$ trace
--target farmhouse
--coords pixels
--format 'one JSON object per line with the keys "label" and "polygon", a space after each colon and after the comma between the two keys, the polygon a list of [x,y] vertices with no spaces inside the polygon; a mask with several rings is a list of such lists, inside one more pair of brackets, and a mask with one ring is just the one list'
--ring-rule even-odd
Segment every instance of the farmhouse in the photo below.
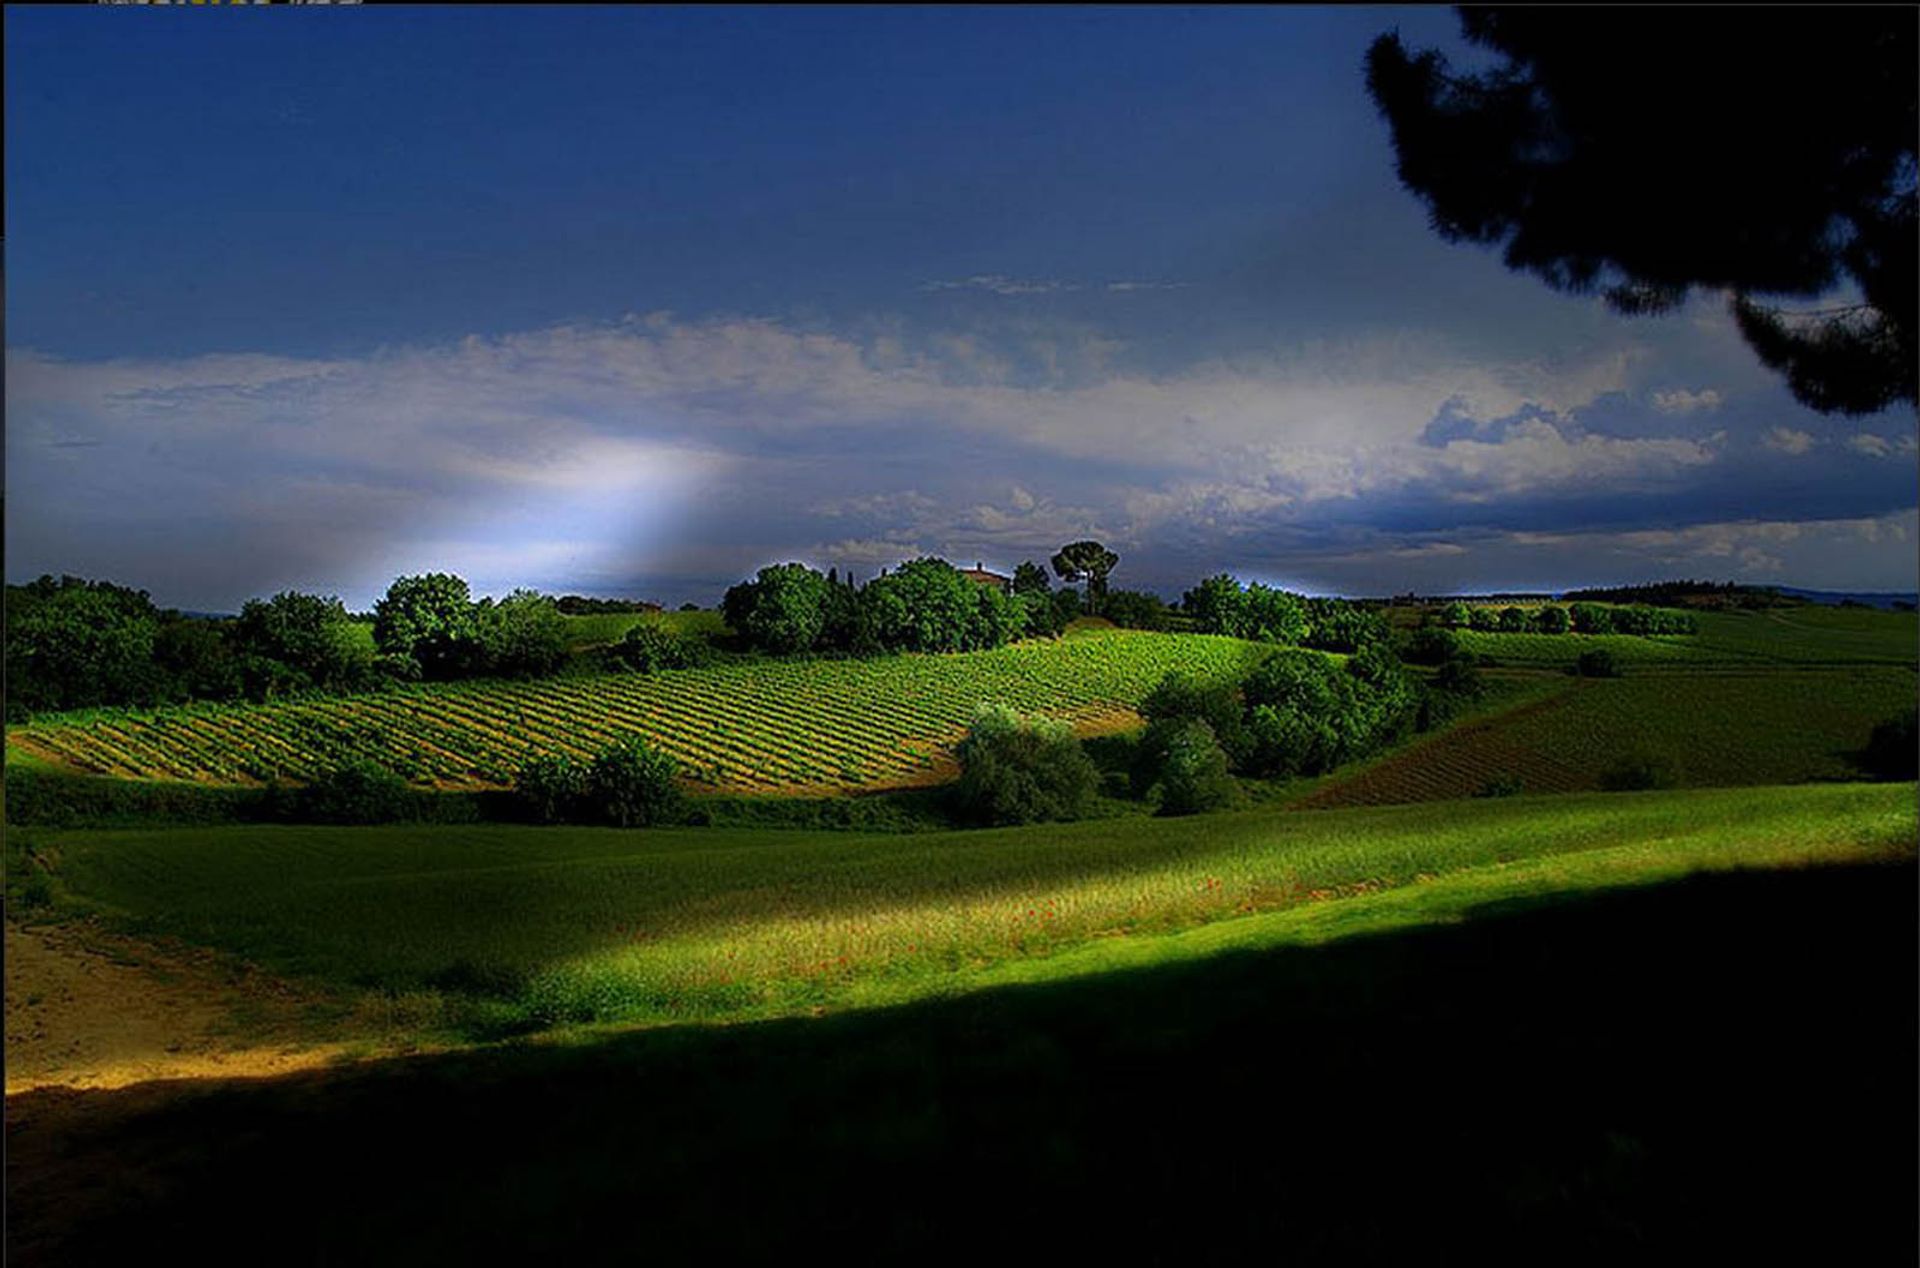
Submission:
{"label": "farmhouse", "polygon": [[961,575],[983,586],[996,586],[1004,592],[1010,592],[1012,584],[1011,577],[985,570],[983,564],[978,561],[973,569],[956,569]]}

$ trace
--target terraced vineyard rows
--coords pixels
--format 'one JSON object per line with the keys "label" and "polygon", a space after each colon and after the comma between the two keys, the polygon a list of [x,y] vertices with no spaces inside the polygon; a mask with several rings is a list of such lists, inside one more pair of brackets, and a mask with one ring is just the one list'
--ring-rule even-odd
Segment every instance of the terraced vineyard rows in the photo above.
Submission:
{"label": "terraced vineyard rows", "polygon": [[585,757],[620,736],[637,733],[674,754],[697,783],[741,792],[895,787],[927,779],[942,770],[949,746],[981,703],[1000,702],[1090,725],[1124,716],[1168,670],[1219,674],[1263,653],[1258,646],[1220,637],[1104,631],[1053,642],[1034,642],[962,655],[893,657],[871,661],[757,662],[660,673],[541,681],[418,685],[375,695],[251,706],[189,706],[150,714],[52,719],[9,731],[10,748],[73,768],[111,776],[243,783],[278,776],[301,781],[346,758],[375,759],[422,783],[458,788],[504,784],[529,754],[562,752]]}

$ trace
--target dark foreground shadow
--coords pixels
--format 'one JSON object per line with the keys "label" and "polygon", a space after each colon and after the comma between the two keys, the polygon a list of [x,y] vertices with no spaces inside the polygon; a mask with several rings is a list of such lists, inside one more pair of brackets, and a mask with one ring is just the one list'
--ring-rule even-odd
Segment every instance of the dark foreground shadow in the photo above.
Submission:
{"label": "dark foreground shadow", "polygon": [[428,1058],[250,1084],[31,1094],[8,1103],[9,1263],[681,1262],[703,1260],[1186,1262],[1257,1256],[1265,1262],[1912,1262],[1916,1243],[1916,873],[1912,864],[1704,877],[1657,888],[1494,913],[1458,927],[1265,953],[820,1021],[629,1035],[571,1050],[527,1048]]}

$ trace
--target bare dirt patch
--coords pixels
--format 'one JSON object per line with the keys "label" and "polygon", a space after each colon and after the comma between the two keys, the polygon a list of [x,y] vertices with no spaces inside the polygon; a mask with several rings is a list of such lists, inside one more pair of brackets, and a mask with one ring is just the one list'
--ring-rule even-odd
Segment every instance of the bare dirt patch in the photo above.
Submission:
{"label": "bare dirt patch", "polygon": [[39,1087],[114,1088],[150,1080],[272,1074],[327,1063],[344,1052],[347,1005],[193,948],[157,945],[113,934],[88,923],[26,926],[9,919],[4,926],[6,1096]]}

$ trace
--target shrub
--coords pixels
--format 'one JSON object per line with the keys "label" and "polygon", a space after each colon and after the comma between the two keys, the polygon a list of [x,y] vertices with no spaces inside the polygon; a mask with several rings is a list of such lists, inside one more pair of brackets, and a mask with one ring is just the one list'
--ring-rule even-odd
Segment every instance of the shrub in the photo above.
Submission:
{"label": "shrub", "polygon": [[1448,629],[1438,626],[1424,626],[1412,632],[1402,658],[1409,663],[1431,665],[1441,665],[1457,655],[1462,651],[1459,638]]}
{"label": "shrub", "polygon": [[1508,606],[1500,611],[1498,618],[1498,630],[1504,633],[1520,633],[1528,631],[1531,623],[1526,611],[1516,606]]}
{"label": "shrub", "polygon": [[984,707],[955,751],[963,770],[954,790],[955,816],[967,822],[986,825],[1005,825],[1081,818],[1090,810],[1101,779],[1098,771],[1068,727],[1044,718],[1026,719],[1001,705]]}
{"label": "shrub", "polygon": [[1471,610],[1467,604],[1456,600],[1445,605],[1440,614],[1440,622],[1449,629],[1456,629],[1467,627],[1471,620]]}
{"label": "shrub", "polygon": [[538,823],[563,823],[578,818],[585,808],[588,770],[564,754],[534,756],[523,763],[515,777],[513,786],[516,800],[529,818]]}
{"label": "shrub", "polygon": [[1569,610],[1571,626],[1575,632],[1589,634],[1603,634],[1615,632],[1611,609],[1590,603],[1574,603]]}
{"label": "shrub", "polygon": [[1613,653],[1606,649],[1600,648],[1583,651],[1579,656],[1575,664],[1574,671],[1578,676],[1592,678],[1616,678],[1621,676],[1621,671]]}
{"label": "shrub", "polygon": [[1524,783],[1519,776],[1510,772],[1501,772],[1484,781],[1474,795],[1480,798],[1498,798],[1519,795],[1524,791]]}
{"label": "shrub", "polygon": [[609,659],[618,666],[638,673],[651,673],[659,670],[695,667],[704,660],[703,649],[693,641],[650,621],[643,620],[627,629],[619,643],[609,650]]}
{"label": "shrub", "polygon": [[1905,781],[1920,778],[1920,738],[1916,735],[1920,727],[1920,710],[1908,709],[1905,713],[1881,722],[1874,727],[1861,759],[1861,766],[1875,779],[1890,781]]}
{"label": "shrub", "polygon": [[1415,730],[1427,731],[1446,723],[1483,696],[1485,689],[1472,656],[1461,654],[1448,659],[1441,664],[1421,695],[1415,721]]}
{"label": "shrub", "polygon": [[1633,791],[1670,788],[1676,783],[1671,763],[1659,755],[1635,753],[1623,757],[1603,771],[1599,779],[1599,787],[1605,791]]}
{"label": "shrub", "polygon": [[1161,815],[1178,816],[1228,808],[1240,803],[1241,789],[1229,771],[1228,759],[1208,724],[1196,718],[1186,718],[1164,725],[1167,729],[1157,737],[1150,732],[1143,744],[1148,760],[1156,769],[1149,793]]}
{"label": "shrub", "polygon": [[1570,629],[1571,621],[1566,609],[1556,605],[1545,605],[1537,611],[1534,618],[1536,627],[1540,632],[1548,634],[1564,634]]}
{"label": "shrub", "polygon": [[652,747],[639,737],[628,737],[601,751],[588,770],[584,801],[594,819],[618,827],[649,827],[671,822],[683,812],[683,797],[676,780],[679,765],[673,757]]}
{"label": "shrub", "polygon": [[360,825],[396,822],[414,817],[414,797],[406,781],[394,772],[369,761],[353,760],[334,766],[311,781],[298,795],[294,808],[303,820],[321,823]]}
{"label": "shrub", "polygon": [[[1231,766],[1242,767],[1252,755],[1252,743],[1245,726],[1243,705],[1236,687],[1229,683],[1205,683],[1174,670],[1163,677],[1141,702],[1138,711],[1153,726],[1191,719],[1203,721],[1227,755]],[[1142,795],[1156,776],[1149,767],[1139,767],[1136,772],[1135,792]]]}
{"label": "shrub", "polygon": [[1475,607],[1470,610],[1468,624],[1473,631],[1492,632],[1496,630],[1498,625],[1496,616],[1490,609]]}
{"label": "shrub", "polygon": [[1455,656],[1442,663],[1431,682],[1435,689],[1464,699],[1478,699],[1483,695],[1485,689],[1474,660],[1466,656]]}

